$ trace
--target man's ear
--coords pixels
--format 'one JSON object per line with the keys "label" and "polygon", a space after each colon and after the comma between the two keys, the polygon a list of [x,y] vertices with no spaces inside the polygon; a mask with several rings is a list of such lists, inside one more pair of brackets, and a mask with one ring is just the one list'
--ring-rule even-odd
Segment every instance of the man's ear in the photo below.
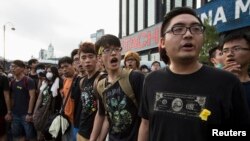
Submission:
{"label": "man's ear", "polygon": [[214,58],[211,58],[210,61],[211,62],[215,65],[216,63],[217,65],[217,63]]}
{"label": "man's ear", "polygon": [[102,55],[97,55],[97,59],[102,65],[103,61],[102,63],[102,57],[101,59]]}
{"label": "man's ear", "polygon": [[159,45],[160,48],[165,48],[165,38],[163,37],[161,37]]}

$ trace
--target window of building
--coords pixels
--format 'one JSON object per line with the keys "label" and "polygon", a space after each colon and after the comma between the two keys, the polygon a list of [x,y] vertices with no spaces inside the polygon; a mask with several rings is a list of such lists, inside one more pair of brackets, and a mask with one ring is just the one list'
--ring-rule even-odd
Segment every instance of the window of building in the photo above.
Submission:
{"label": "window of building", "polygon": [[142,62],[143,61],[148,61],[148,55],[146,54],[147,55],[141,55],[140,57]]}
{"label": "window of building", "polygon": [[155,0],[148,0],[148,27],[155,24]]}
{"label": "window of building", "polygon": [[191,7],[193,7],[193,0],[186,0],[186,6]]}
{"label": "window of building", "polygon": [[175,0],[175,7],[182,7],[182,0]]}
{"label": "window of building", "polygon": [[134,33],[135,29],[135,9],[134,4],[135,6],[135,1],[133,0],[129,0],[129,34],[130,34]]}
{"label": "window of building", "polygon": [[160,59],[160,55],[157,51],[157,53],[152,53],[151,56],[151,61],[159,61]]}
{"label": "window of building", "polygon": [[126,17],[126,3],[127,5],[126,0],[122,0],[122,37],[126,36],[126,27],[127,29],[126,24],[126,20],[127,22]]}
{"label": "window of building", "polygon": [[138,30],[137,28],[138,31],[143,29],[144,19],[143,20],[144,10],[143,6],[144,4],[144,0],[138,0]]}
{"label": "window of building", "polygon": [[171,0],[166,0],[166,13],[168,13],[171,9]]}

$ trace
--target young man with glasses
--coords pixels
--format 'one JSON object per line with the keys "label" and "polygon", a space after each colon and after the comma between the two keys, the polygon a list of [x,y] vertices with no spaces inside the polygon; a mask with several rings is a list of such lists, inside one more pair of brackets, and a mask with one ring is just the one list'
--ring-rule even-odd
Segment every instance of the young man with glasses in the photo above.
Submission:
{"label": "young man with glasses", "polygon": [[250,62],[250,35],[249,35],[244,32],[240,31],[236,31],[231,33],[230,33],[226,36],[224,38],[222,42],[222,49],[223,55],[225,58],[224,65],[223,69],[232,73],[236,75],[240,80],[246,92],[247,95],[248,105],[250,109],[250,76],[248,70]]}
{"label": "young man with glasses", "polygon": [[[139,114],[142,118],[138,141],[201,141],[208,140],[208,136],[212,137],[212,125],[218,128],[225,124],[232,128],[232,125],[246,125],[250,123],[250,118],[245,96],[241,87],[239,80],[232,74],[204,65],[198,61],[199,54],[204,40],[204,28],[200,19],[193,9],[185,7],[172,9],[164,18],[161,29],[160,51],[163,58],[164,62],[170,64],[166,68],[161,70],[152,72],[145,78],[141,103],[139,110]],[[230,128],[225,129],[230,131]]]}
{"label": "young man with glasses", "polygon": [[[99,118],[104,122],[103,126],[101,127],[102,124],[97,122],[95,119],[94,128],[92,132],[90,141],[96,141],[98,135],[102,137],[109,133],[109,141],[133,141],[137,140],[137,137],[140,123],[140,119],[137,114],[138,108],[134,102],[135,100],[139,106],[143,82],[144,80],[144,75],[137,71],[131,71],[128,76],[123,74],[130,70],[120,68],[121,58],[121,53],[122,49],[120,41],[116,36],[112,35],[104,35],[96,42],[95,47],[101,60],[103,63],[108,74],[106,78],[105,78],[99,82],[97,88],[101,85],[105,87],[104,91],[101,93],[99,93],[100,97],[98,111],[96,119]],[[134,98],[128,96],[127,90],[124,90],[120,83],[122,80],[128,80],[132,87],[134,95],[133,94]],[[106,83],[100,83],[104,81]],[[104,138],[98,138],[102,140]]]}

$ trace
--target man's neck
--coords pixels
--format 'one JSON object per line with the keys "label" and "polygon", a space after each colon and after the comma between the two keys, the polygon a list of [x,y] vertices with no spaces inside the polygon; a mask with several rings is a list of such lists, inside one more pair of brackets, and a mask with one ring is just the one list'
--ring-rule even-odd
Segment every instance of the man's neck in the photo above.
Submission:
{"label": "man's neck", "polygon": [[238,74],[238,78],[239,78],[241,82],[246,82],[250,81],[250,77],[248,71],[248,66],[241,68],[241,70]]}
{"label": "man's neck", "polygon": [[18,75],[16,75],[15,79],[16,77],[16,81],[20,81],[25,75],[22,73]]}
{"label": "man's neck", "polygon": [[33,75],[37,75],[36,71],[34,70],[36,69],[31,69],[30,74]]}
{"label": "man's neck", "polygon": [[113,82],[118,78],[121,73],[122,69],[120,67],[119,69],[111,71],[112,70],[107,71],[108,73],[108,82],[112,83]]}
{"label": "man's neck", "polygon": [[83,71],[80,71],[78,75],[78,76],[83,77],[87,75],[87,72]]}
{"label": "man's neck", "polygon": [[87,74],[88,79],[89,79],[94,76],[97,71],[97,69],[94,70],[90,72],[86,72]]}
{"label": "man's neck", "polygon": [[70,79],[74,79],[75,75],[76,77],[77,75],[74,71],[73,73],[66,77],[65,75],[65,78]]}
{"label": "man's neck", "polygon": [[174,73],[179,74],[191,74],[199,70],[202,66],[202,64],[197,61],[195,61],[195,62],[187,64],[181,63],[175,63],[171,62],[169,66],[170,70]]}

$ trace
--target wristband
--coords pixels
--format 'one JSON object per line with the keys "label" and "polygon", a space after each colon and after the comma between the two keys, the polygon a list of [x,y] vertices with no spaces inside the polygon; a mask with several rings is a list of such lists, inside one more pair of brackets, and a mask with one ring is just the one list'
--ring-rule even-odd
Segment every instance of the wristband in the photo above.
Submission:
{"label": "wristband", "polygon": [[27,115],[32,116],[32,113],[27,113]]}

